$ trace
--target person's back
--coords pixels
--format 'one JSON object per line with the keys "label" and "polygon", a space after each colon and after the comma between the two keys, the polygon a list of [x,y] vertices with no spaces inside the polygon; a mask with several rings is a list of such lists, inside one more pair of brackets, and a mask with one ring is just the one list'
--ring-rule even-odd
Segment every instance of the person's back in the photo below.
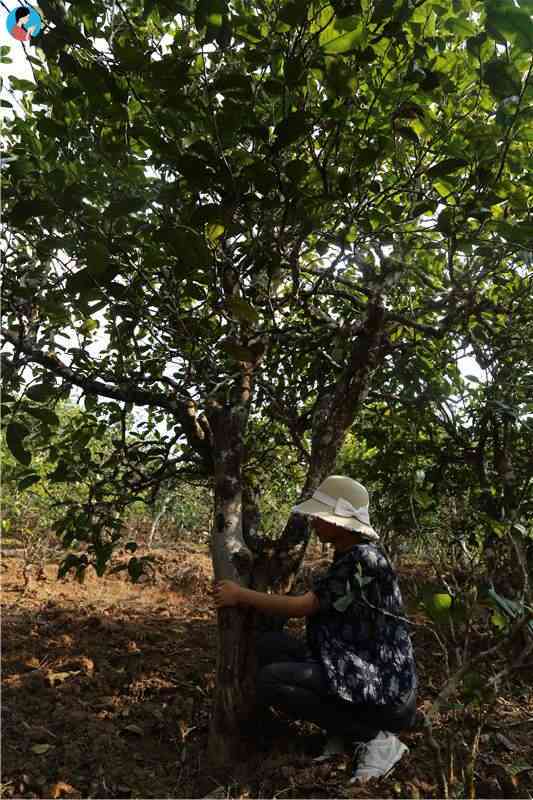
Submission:
{"label": "person's back", "polygon": [[378,545],[370,542],[354,544],[346,553],[336,552],[332,564],[325,574],[313,582],[312,590],[319,599],[320,609],[315,615],[307,618],[307,641],[312,654],[323,663],[331,694],[355,704],[397,705],[405,703],[416,688],[416,672],[413,651],[397,578],[390,563]]}

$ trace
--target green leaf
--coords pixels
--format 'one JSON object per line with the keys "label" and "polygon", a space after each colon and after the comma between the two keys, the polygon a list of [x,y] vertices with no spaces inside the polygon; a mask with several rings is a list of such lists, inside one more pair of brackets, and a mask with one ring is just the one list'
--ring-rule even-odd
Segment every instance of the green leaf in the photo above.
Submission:
{"label": "green leaf", "polygon": [[351,605],[354,600],[353,592],[350,592],[346,594],[333,603],[333,607],[339,612],[343,612]]}
{"label": "green leaf", "polygon": [[90,242],[87,247],[86,252],[86,260],[90,274],[97,274],[105,272],[106,270],[108,255],[107,249],[103,243],[99,242]]}
{"label": "green leaf", "polygon": [[34,82],[19,78],[12,75],[8,77],[12,88],[24,92],[32,92],[36,90],[36,85]]}
{"label": "green leaf", "polygon": [[112,201],[104,213],[108,218],[116,218],[121,216],[125,216],[131,213],[137,212],[144,208],[146,204],[146,199],[139,197],[127,197],[118,200]]}
{"label": "green leaf", "polygon": [[521,81],[520,74],[515,66],[503,60],[498,59],[494,59],[483,67],[483,80],[489,87],[494,96],[499,99],[520,94],[521,88]]}
{"label": "green leaf", "polygon": [[437,207],[437,202],[427,199],[419,202],[415,204],[411,212],[411,216],[415,217],[423,214],[428,215],[433,215]]}
{"label": "green leaf", "polygon": [[307,16],[307,4],[299,2],[289,2],[279,11],[279,19],[292,27],[297,26],[304,22]]}
{"label": "green leaf", "polygon": [[235,95],[239,97],[251,98],[253,94],[252,86],[248,77],[239,72],[232,71],[223,73],[217,77],[213,84],[213,88],[223,95]]}
{"label": "green leaf", "polygon": [[211,255],[204,238],[196,232],[182,229],[163,229],[158,233],[164,241],[168,241],[172,246],[176,253],[180,261],[176,271],[180,273],[183,271],[183,266],[187,266],[191,270],[199,270],[208,266],[211,262]]}
{"label": "green leaf", "polygon": [[244,173],[253,183],[257,190],[263,194],[268,194],[277,184],[277,177],[274,171],[270,169],[266,164],[261,161],[257,161],[247,167]]}
{"label": "green leaf", "polygon": [[415,144],[419,144],[419,138],[415,131],[410,128],[406,126],[401,126],[395,128],[396,133],[405,138],[409,140]]}
{"label": "green leaf", "polygon": [[197,0],[195,15],[195,25],[199,30],[207,26],[219,27],[222,25],[223,17],[227,10],[227,5],[225,0]]}
{"label": "green leaf", "polygon": [[285,166],[285,171],[290,180],[297,184],[305,177],[309,170],[309,165],[304,161],[300,159],[294,159]]}
{"label": "green leaf", "polygon": [[437,225],[437,229],[448,236],[453,232],[453,212],[451,208],[446,208],[438,215]]}
{"label": "green leaf", "polygon": [[464,159],[458,158],[447,158],[427,170],[426,174],[430,177],[440,177],[454,172],[463,167],[467,166],[469,162]]}
{"label": "green leaf", "polygon": [[6,443],[13,456],[21,463],[25,466],[29,466],[32,459],[31,453],[23,448],[23,439],[31,433],[26,426],[17,422],[12,422],[8,424],[6,431]]}
{"label": "green leaf", "polygon": [[479,673],[469,672],[463,678],[463,697],[466,702],[472,702],[480,699],[486,686],[486,681]]}
{"label": "green leaf", "polygon": [[329,5],[323,8],[311,27],[312,32],[319,31],[319,44],[324,54],[331,55],[337,55],[355,50],[363,36],[363,29],[359,15],[338,18],[333,7]]}
{"label": "green leaf", "polygon": [[33,384],[26,392],[26,397],[31,400],[38,402],[43,402],[55,395],[56,387],[47,383]]}
{"label": "green leaf", "polygon": [[76,294],[80,293],[82,294],[89,290],[95,289],[97,286],[96,278],[94,274],[92,274],[89,268],[83,268],[67,278],[66,285],[66,290],[70,293]]}
{"label": "green leaf", "polygon": [[392,17],[395,3],[394,0],[376,0],[373,7],[372,22],[380,22],[385,19],[389,19]]}
{"label": "green leaf", "polygon": [[206,234],[209,241],[214,242],[222,236],[225,230],[225,226],[221,224],[217,223],[211,223],[206,226]]}
{"label": "green leaf", "polygon": [[533,23],[530,15],[525,9],[519,8],[511,2],[488,2],[486,25],[489,34],[494,32],[505,39],[513,42],[526,52],[530,53],[533,49]]}
{"label": "green leaf", "polygon": [[78,479],[69,471],[69,466],[65,460],[61,458],[58,463],[55,469],[50,473],[46,475],[47,479],[53,482],[77,482]]}
{"label": "green leaf", "polygon": [[500,630],[505,629],[508,625],[508,621],[500,612],[495,610],[492,614],[490,620],[492,625]]}
{"label": "green leaf", "polygon": [[306,133],[308,126],[308,115],[303,111],[290,112],[290,114],[276,126],[276,148],[283,147],[297,140]]}
{"label": "green leaf", "polygon": [[499,221],[495,225],[496,230],[508,241],[529,246],[533,238],[533,223],[526,222],[514,225],[503,221]]}
{"label": "green leaf", "polygon": [[421,596],[422,607],[429,617],[435,622],[439,624],[447,624],[452,616],[455,604],[453,599],[448,593],[441,591],[435,592],[435,587],[430,585],[426,585],[422,587]]}
{"label": "green leaf", "polygon": [[89,334],[94,330],[98,329],[99,325],[98,321],[95,319],[86,319],[80,327],[79,331],[84,334]]}
{"label": "green leaf", "polygon": [[22,491],[28,488],[41,480],[41,478],[38,474],[34,473],[27,476],[17,483],[18,489]]}
{"label": "green leaf", "polygon": [[58,417],[54,412],[50,410],[45,408],[33,407],[26,407],[25,409],[29,414],[51,426],[58,426],[60,421]]}
{"label": "green leaf", "polygon": [[363,30],[362,26],[355,30],[342,33],[339,32],[334,36],[330,34],[329,41],[323,42],[321,36],[321,45],[324,53],[330,55],[336,55],[355,51],[363,38]]}
{"label": "green leaf", "polygon": [[226,304],[232,314],[240,320],[245,322],[256,323],[259,321],[259,315],[255,308],[254,308],[243,299],[236,297],[231,297],[226,302]]}
{"label": "green leaf", "polygon": [[29,199],[21,200],[14,206],[9,215],[10,220],[13,225],[17,227],[22,227],[30,219],[41,216],[47,216],[55,213],[55,206],[49,201],[36,198],[33,200]]}
{"label": "green leaf", "polygon": [[413,493],[413,497],[416,503],[422,507],[425,510],[432,507],[434,504],[434,498],[428,493],[419,489]]}

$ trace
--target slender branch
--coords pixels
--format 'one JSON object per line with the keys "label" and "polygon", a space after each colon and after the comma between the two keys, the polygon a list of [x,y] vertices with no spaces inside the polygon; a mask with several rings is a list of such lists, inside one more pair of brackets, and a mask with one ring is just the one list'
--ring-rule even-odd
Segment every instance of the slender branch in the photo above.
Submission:
{"label": "slender branch", "polygon": [[63,363],[54,355],[48,355],[26,341],[20,339],[15,331],[2,329],[2,337],[14,346],[18,346],[21,351],[30,357],[33,361],[69,383],[81,387],[87,394],[94,394],[129,403],[134,403],[138,405],[163,408],[172,413],[180,422],[190,444],[205,460],[206,464],[210,464],[211,456],[211,449],[196,419],[196,407],[193,401],[179,401],[167,394],[146,391],[130,386],[123,388],[106,384],[79,374]]}
{"label": "slender branch", "polygon": [[121,389],[115,386],[110,386],[102,382],[80,375],[64,364],[54,355],[46,354],[24,341],[20,341],[13,331],[2,329],[2,335],[7,341],[16,346],[34,361],[66,381],[82,388],[89,394],[95,394],[126,402],[134,402],[139,405],[149,405],[164,408],[178,415],[182,413],[184,404],[178,402],[167,395],[148,392],[133,388]]}
{"label": "slender branch", "polygon": [[495,655],[508,648],[510,642],[515,638],[518,633],[524,629],[529,622],[527,614],[524,618],[518,620],[510,631],[509,635],[487,650],[481,652],[474,656],[459,669],[454,674],[446,683],[437,696],[428,710],[425,715],[430,721],[434,719],[442,705],[453,693],[457,688],[463,677],[475,666],[480,663],[493,659]]}
{"label": "slender branch", "polygon": [[[445,329],[435,327],[414,321],[400,314],[395,313],[385,312],[385,320],[397,322],[407,327],[412,328],[432,337],[441,338],[445,335]],[[310,273],[317,276],[323,280],[328,279],[346,286],[352,290],[364,294],[369,294],[369,291],[362,288],[352,281],[344,277],[332,274],[331,267],[326,271],[306,266],[302,266],[301,271]],[[366,309],[366,304],[354,297],[349,297],[350,301],[358,308],[362,309]]]}
{"label": "slender branch", "polygon": [[511,133],[517,118],[521,110],[522,100],[529,85],[529,81],[533,68],[533,58],[530,63],[528,71],[521,90],[515,112],[505,135],[500,164],[498,172],[493,184],[497,184],[503,171],[507,155],[511,142]]}

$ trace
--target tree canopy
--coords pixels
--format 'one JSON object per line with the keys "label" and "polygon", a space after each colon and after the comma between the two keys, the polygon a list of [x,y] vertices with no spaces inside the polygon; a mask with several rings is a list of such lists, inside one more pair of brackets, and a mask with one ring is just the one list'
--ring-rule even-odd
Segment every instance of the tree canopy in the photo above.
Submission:
{"label": "tree canopy", "polygon": [[[15,160],[4,170],[4,421],[9,447],[21,463],[20,480],[30,482],[32,449],[46,447],[65,481],[103,424],[122,423],[123,433],[110,460],[90,466],[101,476],[87,506],[73,507],[62,522],[66,540],[93,513],[96,542],[113,509],[139,494],[154,498],[163,479],[182,474],[213,475],[215,446],[208,408],[225,403],[250,408],[243,435],[245,480],[261,482],[265,455],[282,440],[291,444],[297,464],[309,470],[326,449],[330,464],[367,393],[384,398],[393,393],[417,410],[448,395],[460,379],[457,358],[472,351],[482,365],[497,341],[505,348],[509,319],[531,320],[531,56],[533,39],[528,2],[333,0],[329,3],[126,0],[116,4],[114,16],[104,2],[61,3],[41,0],[45,24],[30,59],[36,84],[11,78],[12,86],[25,92],[26,117],[11,119],[3,131]],[[53,404],[75,387],[82,389],[86,423],[61,449],[54,438]],[[497,378],[503,393],[492,401],[505,403],[509,370],[528,361],[527,347],[516,332],[513,353]],[[126,444],[125,416],[135,405],[150,408],[150,418],[137,442]],[[36,383],[22,387],[20,369],[31,364]],[[60,342],[70,328],[77,330],[78,346],[68,348]],[[165,438],[154,426],[165,418],[172,433]],[[291,463],[277,461],[278,474],[291,474]],[[102,346],[96,356],[92,347],[98,332]],[[31,430],[20,415],[32,414]]]}

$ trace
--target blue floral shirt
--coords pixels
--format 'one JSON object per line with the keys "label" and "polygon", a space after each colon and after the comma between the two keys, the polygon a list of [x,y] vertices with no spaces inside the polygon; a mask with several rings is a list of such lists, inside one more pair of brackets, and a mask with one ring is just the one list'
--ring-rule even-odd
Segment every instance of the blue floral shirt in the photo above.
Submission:
{"label": "blue floral shirt", "polygon": [[413,648],[404,615],[402,598],[395,572],[380,548],[373,543],[355,544],[346,553],[336,553],[328,571],[322,576],[313,580],[311,588],[319,600],[320,610],[306,620],[307,643],[314,657],[323,665],[331,694],[350,702],[383,705],[393,705],[405,703],[417,685]]}

